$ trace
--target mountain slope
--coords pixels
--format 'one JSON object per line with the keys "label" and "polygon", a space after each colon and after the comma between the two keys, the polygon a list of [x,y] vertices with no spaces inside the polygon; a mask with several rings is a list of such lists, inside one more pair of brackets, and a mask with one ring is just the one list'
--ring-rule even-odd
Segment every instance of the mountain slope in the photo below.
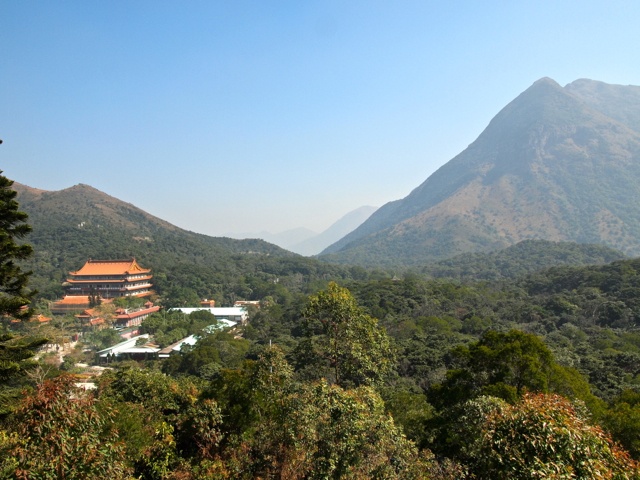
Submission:
{"label": "mountain slope", "polygon": [[460,281],[482,281],[513,280],[535,272],[553,267],[568,266],[603,265],[626,258],[621,252],[602,245],[584,244],[579,244],[567,242],[552,242],[544,240],[525,240],[516,244],[501,250],[489,253],[468,253],[427,265],[420,272],[430,277],[454,279]]}
{"label": "mountain slope", "polygon": [[36,252],[27,265],[34,272],[31,285],[40,291],[41,296],[52,299],[61,294],[61,283],[70,271],[80,268],[88,258],[109,259],[136,257],[142,265],[153,269],[156,287],[165,298],[196,303],[199,297],[215,298],[220,302],[229,301],[235,297],[251,298],[271,295],[279,282],[285,283],[291,274],[299,284],[301,274],[309,278],[330,273],[338,278],[342,277],[342,270],[297,255],[261,240],[238,240],[212,237],[183,230],[140,209],[86,185],[78,185],[59,191],[44,191],[14,183],[20,208],[29,215],[28,222],[34,229],[27,239]]}
{"label": "mountain slope", "polygon": [[[614,86],[608,89],[588,80],[581,80],[563,88],[551,79],[543,77],[498,113],[478,138],[465,150],[438,170],[405,198],[385,205],[360,227],[323,252],[322,258],[338,262],[378,265],[406,264],[413,265],[441,259],[468,252],[485,252],[512,245],[524,239],[538,239],[606,244],[632,256],[640,253],[640,172],[640,133],[636,130],[640,116],[638,109],[638,87]],[[615,103],[629,107],[611,112]],[[597,96],[598,89],[606,92],[606,101]]]}

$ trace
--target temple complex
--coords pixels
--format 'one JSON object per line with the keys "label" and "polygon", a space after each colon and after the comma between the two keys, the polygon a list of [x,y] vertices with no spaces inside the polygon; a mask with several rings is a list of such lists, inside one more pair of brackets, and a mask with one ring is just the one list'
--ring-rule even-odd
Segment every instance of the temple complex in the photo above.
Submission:
{"label": "temple complex", "polygon": [[151,271],[140,266],[134,258],[127,260],[95,260],[89,259],[81,269],[69,273],[70,276],[63,285],[68,296],[100,297],[106,299],[128,296],[145,297],[152,294]]}

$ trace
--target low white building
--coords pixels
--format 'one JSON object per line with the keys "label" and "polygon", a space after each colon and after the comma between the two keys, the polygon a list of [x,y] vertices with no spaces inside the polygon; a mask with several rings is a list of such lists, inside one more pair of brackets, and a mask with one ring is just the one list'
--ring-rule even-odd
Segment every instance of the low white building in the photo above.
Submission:
{"label": "low white building", "polygon": [[248,310],[244,307],[192,307],[186,308],[178,307],[169,309],[169,311],[180,311],[186,314],[190,314],[197,311],[207,311],[214,315],[217,321],[227,320],[241,324],[245,324],[248,318]]}
{"label": "low white building", "polygon": [[[184,338],[175,343],[164,348],[158,352],[158,358],[166,358],[175,353],[180,352],[184,344],[185,345],[193,346],[196,344],[200,337],[199,335],[191,335]],[[204,328],[205,333],[213,333],[214,331],[232,327],[236,325],[236,322],[224,319],[220,319],[216,325],[210,325]]]}
{"label": "low white building", "polygon": [[[201,335],[190,335],[173,344],[161,349],[156,345],[152,343],[152,339],[149,334],[144,334],[129,338],[111,347],[101,350],[97,354],[101,362],[107,362],[127,358],[136,360],[169,357],[172,353],[179,352],[184,344],[192,346],[196,344]],[[210,325],[204,328],[205,333],[213,333],[214,331],[234,327],[239,322],[220,317],[215,325]],[[138,342],[143,338],[145,342]]]}
{"label": "low white building", "polygon": [[183,345],[187,345],[192,346],[196,344],[198,340],[198,336],[194,335],[191,335],[178,341],[162,349],[158,353],[158,358],[167,358],[171,355],[180,351]]}
{"label": "low white building", "polygon": [[[97,354],[101,361],[109,361],[109,359],[120,359],[123,357],[138,359],[142,358],[155,357],[155,354],[160,351],[160,348],[150,343],[150,336],[146,334],[132,337],[111,347],[101,350]],[[141,345],[137,345],[139,339],[144,339],[148,342]]]}

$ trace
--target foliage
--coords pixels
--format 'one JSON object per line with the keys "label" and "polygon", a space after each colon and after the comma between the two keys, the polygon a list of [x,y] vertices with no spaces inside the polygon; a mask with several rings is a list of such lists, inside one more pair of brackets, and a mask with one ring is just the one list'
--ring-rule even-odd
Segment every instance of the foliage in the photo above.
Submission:
{"label": "foliage", "polygon": [[580,244],[569,242],[555,242],[543,240],[524,240],[512,246],[490,253],[468,253],[427,265],[421,269],[421,273],[428,276],[438,278],[447,278],[464,281],[515,279],[547,268],[561,266],[579,266],[595,264],[605,264],[625,257],[622,253],[606,246],[591,244]]}
{"label": "foliage", "polygon": [[297,351],[298,366],[307,370],[311,369],[318,374],[327,378],[341,386],[354,385],[371,385],[380,383],[391,370],[393,363],[393,354],[390,341],[386,333],[374,318],[368,315],[359,307],[349,291],[331,282],[325,290],[311,296],[304,312],[306,337],[300,344]]}
{"label": "foliage", "polygon": [[101,397],[106,396],[116,401],[134,403],[143,405],[146,409],[165,416],[174,416],[189,407],[197,396],[197,387],[187,379],[175,379],[158,372],[127,366],[113,371],[105,372],[100,378],[99,389]]}
{"label": "foliage", "polygon": [[478,478],[511,479],[577,479],[590,478],[633,479],[640,478],[640,470],[637,464],[623,451],[599,428],[589,424],[580,408],[561,396],[529,393],[524,395],[521,401],[514,405],[504,404],[490,412],[481,428],[481,434],[475,454],[476,463],[471,468]]}
{"label": "foliage", "polygon": [[415,447],[407,441],[384,410],[384,402],[371,387],[359,387],[353,390],[344,390],[336,385],[331,386],[325,382],[300,384],[294,381],[292,371],[279,348],[273,347],[265,350],[252,367],[248,382],[254,395],[251,400],[254,422],[242,435],[236,435],[227,452],[227,462],[233,478],[289,478],[293,479],[350,478],[356,479],[373,478],[419,478],[423,465]]}
{"label": "foliage", "polygon": [[200,312],[194,312],[188,315],[178,311],[168,311],[170,312],[155,313],[146,318],[143,322],[140,329],[141,333],[147,333],[153,335],[156,343],[162,348],[172,344],[190,335],[204,335],[203,331],[206,327],[217,324],[215,317],[209,312],[204,311]]}
{"label": "foliage", "polygon": [[[133,368],[123,368],[111,373],[104,373],[100,383],[100,401],[116,411],[115,422],[124,428],[127,436],[127,458],[135,468],[135,473],[145,479],[168,478],[170,472],[190,469],[189,464],[213,459],[222,438],[221,426],[222,418],[220,409],[214,400],[202,398],[198,387],[187,379],[174,379],[161,373]],[[137,412],[139,416],[132,415],[131,412]]]}
{"label": "foliage", "polygon": [[235,338],[231,334],[223,332],[216,332],[209,334],[202,334],[193,347],[183,346],[181,351],[163,364],[163,372],[173,375],[187,374],[204,377],[208,375],[212,368],[237,368],[241,366],[250,347],[250,343],[242,338]]}
{"label": "foliage", "polygon": [[393,417],[395,424],[402,428],[403,433],[411,440],[420,446],[424,446],[427,442],[426,433],[427,422],[432,419],[435,413],[433,406],[429,404],[426,397],[423,392],[401,384],[394,384],[381,389],[380,394],[384,401],[386,410]]}
{"label": "foliage", "polygon": [[616,441],[617,441],[636,459],[640,458],[640,393],[628,390],[626,390],[619,395],[612,403],[610,407],[604,414],[603,425],[609,430]]}
{"label": "foliage", "polygon": [[118,308],[132,309],[139,308],[143,307],[146,300],[143,298],[131,296],[125,296],[123,297],[118,297],[113,300],[113,304]]}
{"label": "foliage", "polygon": [[31,272],[23,270],[18,262],[26,260],[33,253],[33,249],[30,245],[17,242],[31,232],[31,227],[25,223],[28,216],[26,213],[19,211],[19,206],[16,200],[17,192],[12,189],[13,182],[2,175],[0,170],[0,317],[9,316],[16,318],[26,318],[32,313],[28,310],[21,311],[22,307],[28,305],[35,292],[28,292],[26,287]]}
{"label": "foliage", "polygon": [[11,334],[0,334],[0,416],[6,415],[16,406],[17,402],[21,395],[21,391],[27,383],[27,372],[34,366],[34,362],[29,361],[35,354],[37,348],[47,342],[47,340],[39,337],[32,337],[18,336]]}
{"label": "foliage", "polygon": [[93,396],[74,387],[71,379],[67,377],[59,377],[53,380],[48,380],[33,393],[25,398],[10,425],[11,429],[17,436],[10,441],[3,453],[17,465],[11,478],[25,479],[38,478],[78,479],[95,478],[113,478],[118,479],[129,478],[129,472],[124,462],[124,449],[113,427],[112,412],[106,410],[98,411]]}
{"label": "foliage", "polygon": [[548,392],[549,380],[552,373],[553,355],[540,339],[533,335],[514,330],[507,333],[489,331],[484,334],[479,341],[468,346],[455,349],[454,353],[461,367],[447,371],[447,377],[443,384],[433,386],[429,397],[438,405],[442,407],[449,404],[463,402],[476,396],[490,394],[513,402],[525,391]]}
{"label": "foliage", "polygon": [[106,329],[98,330],[92,332],[86,335],[86,341],[91,344],[95,346],[98,351],[108,348],[122,341],[122,338],[115,329],[107,328]]}

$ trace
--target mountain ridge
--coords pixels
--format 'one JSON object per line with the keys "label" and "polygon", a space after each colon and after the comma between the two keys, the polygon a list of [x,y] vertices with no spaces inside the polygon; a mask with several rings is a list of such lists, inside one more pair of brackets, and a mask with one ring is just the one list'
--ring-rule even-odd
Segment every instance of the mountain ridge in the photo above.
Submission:
{"label": "mountain ridge", "polygon": [[[211,237],[179,228],[134,206],[87,185],[82,184],[56,191],[44,191],[14,181],[13,187],[21,210],[29,215],[27,222],[32,226],[32,231],[26,240],[34,247],[34,255],[24,263],[32,271],[31,284],[43,298],[54,299],[62,294],[61,285],[69,271],[78,270],[88,258],[117,259],[135,257],[143,265],[154,270],[154,282],[166,300],[178,304],[197,304],[200,298],[210,298],[230,302],[235,296],[250,297],[257,284],[266,291],[278,288],[275,279],[285,282],[290,274],[297,279],[300,272],[318,272],[322,276],[324,268],[340,277],[342,270],[315,261],[312,269],[308,263],[312,261],[257,238],[240,240],[223,237]],[[243,275],[253,275],[254,288],[247,287]]]}
{"label": "mountain ridge", "polygon": [[[502,248],[529,238],[586,243],[603,243],[631,255],[640,254],[640,248],[635,240],[640,233],[640,209],[636,207],[640,198],[640,168],[636,160],[640,157],[640,133],[621,121],[628,119],[633,126],[640,115],[634,108],[615,119],[596,109],[602,102],[582,99],[596,88],[584,79],[565,89],[549,78],[541,78],[502,109],[479,136],[466,149],[440,168],[406,197],[383,206],[358,228],[322,252],[321,258],[331,261],[372,265],[386,265],[386,258],[397,255],[405,265],[451,257],[461,253]],[[625,87],[606,89],[609,96],[627,94]],[[637,87],[632,87],[632,104],[640,105]],[[623,190],[631,201],[622,202],[617,198]]]}

